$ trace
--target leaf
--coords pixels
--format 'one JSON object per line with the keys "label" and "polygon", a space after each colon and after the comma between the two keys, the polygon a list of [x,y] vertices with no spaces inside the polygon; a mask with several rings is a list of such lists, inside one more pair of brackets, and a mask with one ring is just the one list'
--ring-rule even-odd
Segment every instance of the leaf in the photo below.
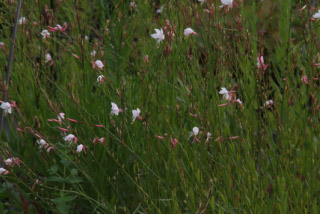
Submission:
{"label": "leaf", "polygon": [[65,179],[61,177],[55,176],[51,176],[47,178],[46,181],[49,182],[51,181],[56,182],[61,182],[61,183],[65,182]]}
{"label": "leaf", "polygon": [[73,177],[68,177],[66,180],[67,183],[71,183],[71,184],[83,182],[83,179],[81,177],[75,176]]}

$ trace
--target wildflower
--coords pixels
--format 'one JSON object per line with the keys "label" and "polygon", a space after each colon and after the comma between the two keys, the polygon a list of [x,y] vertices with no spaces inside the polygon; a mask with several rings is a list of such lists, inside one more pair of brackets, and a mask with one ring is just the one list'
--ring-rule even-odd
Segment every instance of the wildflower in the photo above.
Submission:
{"label": "wildflower", "polygon": [[235,102],[240,103],[238,104],[242,105],[242,101],[240,99],[236,99]]}
{"label": "wildflower", "polygon": [[130,8],[132,9],[136,9],[137,5],[133,0],[131,3],[130,1]]}
{"label": "wildflower", "polygon": [[10,115],[12,112],[12,105],[8,102],[3,102],[0,107],[4,110],[4,113],[5,115],[9,113]]}
{"label": "wildflower", "polygon": [[264,107],[271,107],[273,104],[273,100],[269,100],[265,102]]}
{"label": "wildflower", "polygon": [[102,61],[98,60],[95,61],[95,66],[96,66],[100,69],[102,69],[104,67],[104,63],[103,65]]}
{"label": "wildflower", "polygon": [[320,19],[320,10],[317,10],[319,11],[312,16],[314,19]]}
{"label": "wildflower", "polygon": [[178,141],[175,137],[173,140],[170,136],[170,141],[171,145],[175,148],[177,143],[178,143]]}
{"label": "wildflower", "polygon": [[43,147],[47,148],[48,147],[48,143],[44,140],[43,139],[39,139],[38,141],[37,139],[37,144],[39,145],[39,149],[41,149]]}
{"label": "wildflower", "polygon": [[101,139],[97,138],[94,138],[93,143],[95,144],[99,143],[107,145],[105,144],[106,142],[105,138],[99,138]]}
{"label": "wildflower", "polygon": [[5,47],[5,43],[4,42],[0,42],[0,46],[1,48]]}
{"label": "wildflower", "polygon": [[5,175],[9,173],[8,170],[4,169],[5,168],[0,168],[0,175],[3,174]]}
{"label": "wildflower", "polygon": [[18,165],[16,166],[20,167],[20,159],[18,158],[7,158],[9,159],[5,160],[5,164],[9,167],[13,167],[14,165]]}
{"label": "wildflower", "polygon": [[65,113],[62,112],[58,114],[58,121],[60,121],[60,122],[64,119]]}
{"label": "wildflower", "polygon": [[206,144],[211,138],[211,134],[212,133],[208,132],[207,133]]}
{"label": "wildflower", "polygon": [[94,50],[89,54],[93,57],[96,55],[96,51]]}
{"label": "wildflower", "polygon": [[97,81],[99,85],[99,87],[101,83],[105,81],[105,79],[104,75],[99,75],[97,79]]}
{"label": "wildflower", "polygon": [[226,7],[231,8],[232,8],[233,0],[221,0],[222,5],[220,7],[228,6]]}
{"label": "wildflower", "polygon": [[122,110],[118,108],[118,107],[115,103],[111,102],[112,107],[111,110],[110,116],[114,115],[118,115],[120,111],[121,113],[122,111]]}
{"label": "wildflower", "polygon": [[50,36],[50,34],[48,30],[43,30],[41,33],[41,34],[43,38],[44,39],[45,39]]}
{"label": "wildflower", "polygon": [[152,37],[152,38],[156,39],[158,44],[163,40],[165,39],[165,36],[162,29],[158,30],[160,29],[155,29],[156,33],[151,35]]}
{"label": "wildflower", "polygon": [[150,63],[149,58],[149,56],[147,55],[145,55],[145,63]]}
{"label": "wildflower", "polygon": [[301,77],[301,81],[306,84],[310,83],[309,82],[309,80],[307,76],[305,75]]}
{"label": "wildflower", "polygon": [[21,17],[18,21],[18,24],[22,25],[20,24],[25,24],[27,20],[26,19],[25,17]]}
{"label": "wildflower", "polygon": [[85,36],[85,40],[88,41],[89,39],[89,38],[86,34]]}
{"label": "wildflower", "polygon": [[33,26],[36,27],[38,26],[38,22],[34,21],[36,22],[33,22]]}
{"label": "wildflower", "polygon": [[262,57],[259,53],[257,59],[257,65],[258,69],[263,70],[261,71],[265,71],[267,68],[269,66],[264,64],[264,60],[263,55]]}
{"label": "wildflower", "polygon": [[50,62],[52,61],[52,57],[51,57],[50,53],[47,53],[45,57],[45,63]]}
{"label": "wildflower", "polygon": [[57,24],[56,27],[48,27],[50,32],[60,31],[61,32],[65,32],[68,26],[68,24],[66,23],[64,23],[64,29],[61,25]]}
{"label": "wildflower", "polygon": [[137,110],[132,110],[133,117],[132,122],[133,123],[136,119],[137,118],[140,120],[142,120],[142,117],[140,115],[141,112],[139,108],[135,109]]}
{"label": "wildflower", "polygon": [[184,34],[187,38],[190,34],[194,35],[198,34],[195,32],[190,28],[186,28],[184,31]]}
{"label": "wildflower", "polygon": [[199,1],[202,5],[205,1],[206,0],[198,0],[198,3]]}
{"label": "wildflower", "polygon": [[11,167],[14,163],[12,158],[7,158],[9,159],[5,160],[5,164],[10,167],[10,165]]}
{"label": "wildflower", "polygon": [[232,96],[229,95],[229,91],[225,88],[223,86],[219,92],[219,94],[223,95],[223,99],[228,100],[226,101],[230,101],[232,97]]}
{"label": "wildflower", "polygon": [[85,146],[82,144],[81,144],[77,146],[77,148],[76,152],[80,153],[80,152],[84,151],[85,153]]}
{"label": "wildflower", "polygon": [[68,142],[70,144],[73,140],[76,145],[77,141],[77,137],[76,137],[72,134],[67,135],[64,139],[64,141]]}
{"label": "wildflower", "polygon": [[197,136],[199,132],[199,128],[198,127],[194,127],[193,130],[193,136]]}
{"label": "wildflower", "polygon": [[55,151],[55,148],[54,147],[50,147],[47,149],[47,152],[48,154],[51,150]]}
{"label": "wildflower", "polygon": [[158,14],[162,13],[164,7],[162,5],[160,8],[156,10],[156,13],[160,13]]}

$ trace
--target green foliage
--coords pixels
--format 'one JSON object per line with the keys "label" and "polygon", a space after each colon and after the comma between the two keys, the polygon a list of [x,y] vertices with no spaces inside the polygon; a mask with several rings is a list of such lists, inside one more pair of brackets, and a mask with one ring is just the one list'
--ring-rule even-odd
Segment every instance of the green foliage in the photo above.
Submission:
{"label": "green foliage", "polygon": [[[233,8],[220,7],[221,1],[207,0],[202,4],[197,1],[154,1],[136,0],[136,8],[128,1],[116,1],[41,0],[35,1],[23,1],[22,16],[26,17],[26,23],[19,25],[13,66],[8,89],[9,100],[16,100],[17,107],[6,118],[10,126],[10,138],[2,137],[0,164],[8,158],[20,158],[20,166],[5,167],[10,174],[0,174],[0,213],[191,213],[318,213],[319,207],[319,113],[320,100],[319,81],[319,21],[312,21],[312,5],[318,10],[320,5],[302,4],[293,0],[235,1]],[[5,48],[0,49],[0,63],[5,65],[10,46],[10,34],[14,21],[16,3],[6,0],[0,11],[0,42],[5,42]],[[64,22],[68,24],[66,31],[50,32],[50,38],[42,39],[41,31],[60,24],[64,28]],[[155,29],[165,29],[165,40],[158,44],[151,36]],[[223,86],[230,91],[231,101],[225,101],[219,91]],[[264,56],[264,63],[269,66],[264,70],[257,67],[258,56]],[[116,115],[110,115],[112,101],[123,111]],[[141,118],[132,122],[132,110],[141,109]],[[184,37],[183,30],[189,26],[198,34]],[[69,134],[76,135],[78,142],[67,142],[63,139]],[[101,69],[91,67],[96,60],[101,60],[105,66]],[[60,122],[53,121],[62,111],[66,117]],[[199,135],[189,137],[194,127],[199,127]],[[41,138],[48,144],[40,149],[37,142]],[[78,153],[76,147],[82,143],[86,149]],[[104,75],[104,82],[97,83],[98,75]],[[47,52],[51,55],[53,61],[45,62]],[[273,105],[266,105],[267,100],[273,100]],[[155,12],[163,5],[162,13]],[[170,38],[169,30],[175,35]],[[212,138],[206,138],[209,131]],[[5,78],[1,71],[1,80]],[[239,98],[243,103],[235,102]]]}

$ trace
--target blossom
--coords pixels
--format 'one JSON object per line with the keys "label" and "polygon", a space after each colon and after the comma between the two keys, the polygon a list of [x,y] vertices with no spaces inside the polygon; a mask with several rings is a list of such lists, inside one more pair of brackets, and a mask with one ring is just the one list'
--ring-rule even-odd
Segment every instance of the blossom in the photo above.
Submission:
{"label": "blossom", "polygon": [[11,114],[12,112],[12,105],[8,102],[3,102],[0,107],[4,110],[4,114],[9,114],[7,113]]}
{"label": "blossom", "polygon": [[52,57],[51,57],[50,53],[47,53],[45,57],[45,63],[52,61]]}
{"label": "blossom", "polygon": [[12,166],[14,163],[13,159],[11,158],[9,158],[5,160],[5,164],[8,166]]}
{"label": "blossom", "polygon": [[164,7],[162,5],[160,8],[156,10],[156,13],[162,13]]}
{"label": "blossom", "polygon": [[41,34],[43,38],[44,39],[45,39],[50,36],[50,34],[48,30],[43,30],[41,33]]}
{"label": "blossom", "polygon": [[122,111],[122,110],[118,108],[118,107],[115,103],[111,102],[112,107],[111,110],[110,116],[114,115],[118,115],[120,111],[121,113]]}
{"label": "blossom", "polygon": [[152,38],[156,39],[158,44],[163,40],[165,39],[165,36],[162,29],[158,30],[160,29],[155,29],[156,33],[151,35],[152,37]]}
{"label": "blossom", "polygon": [[21,17],[18,21],[18,24],[22,25],[20,24],[25,24],[27,20],[26,19],[25,17]]}
{"label": "blossom", "polygon": [[269,66],[264,64],[264,59],[262,55],[258,54],[257,61],[257,65],[258,69],[263,70],[261,71],[265,71],[267,68]]}
{"label": "blossom", "polygon": [[65,32],[68,26],[68,24],[66,23],[64,23],[64,29],[61,25],[57,24],[56,27],[48,27],[50,32],[60,31],[61,32]]}
{"label": "blossom", "polygon": [[173,140],[170,136],[170,141],[171,145],[175,148],[177,143],[178,143],[178,141],[175,137]]}
{"label": "blossom", "polygon": [[198,127],[194,127],[192,133],[193,131],[193,136],[197,136],[199,132],[199,128]]}
{"label": "blossom", "polygon": [[236,99],[235,102],[240,103],[238,104],[242,105],[242,101],[240,99]]}
{"label": "blossom", "polygon": [[198,3],[199,1],[202,5],[205,1],[206,0],[198,0]]}
{"label": "blossom", "polygon": [[207,133],[206,144],[211,138],[211,134],[212,133],[208,132]]}
{"label": "blossom", "polygon": [[184,31],[184,34],[187,38],[190,34],[194,35],[198,34],[195,32],[190,28],[186,28]]}
{"label": "blossom", "polygon": [[58,121],[60,121],[60,122],[64,119],[65,113],[62,112],[58,114]]}
{"label": "blossom", "polygon": [[97,81],[99,84],[100,85],[103,81],[104,83],[105,79],[104,75],[99,75],[97,79]]}
{"label": "blossom", "polygon": [[55,151],[55,148],[54,147],[50,147],[47,149],[47,152],[48,154],[51,150]]}
{"label": "blossom", "polygon": [[220,7],[228,6],[226,7],[231,8],[233,3],[233,0],[221,0],[222,5]]}
{"label": "blossom", "polygon": [[9,173],[8,170],[4,169],[5,168],[0,168],[0,175],[3,174],[5,175]]}
{"label": "blossom", "polygon": [[85,152],[85,146],[82,144],[81,144],[77,146],[77,148],[76,152],[80,153],[80,151],[81,153],[83,149]]}
{"label": "blossom", "polygon": [[76,145],[77,141],[77,137],[74,136],[76,135],[71,134],[67,135],[64,139],[64,141],[68,142],[70,144],[73,140]]}
{"label": "blossom", "polygon": [[309,80],[307,76],[305,75],[301,77],[301,81],[306,84],[310,83],[309,82]]}
{"label": "blossom", "polygon": [[96,60],[95,62],[95,66],[96,66],[100,69],[101,69],[105,66],[104,65],[101,60]]}
{"label": "blossom", "polygon": [[133,123],[136,119],[137,117],[139,120],[143,120],[142,119],[140,115],[141,112],[139,108],[135,109],[137,110],[132,110],[133,117],[132,122]]}
{"label": "blossom", "polygon": [[219,92],[219,94],[223,95],[223,99],[230,101],[232,97],[232,96],[229,95],[229,91],[225,88],[223,86]]}
{"label": "blossom", "polygon": [[273,104],[273,100],[269,100],[265,102],[264,107],[271,107]]}
{"label": "blossom", "polygon": [[45,140],[41,139],[40,139],[38,140],[37,141],[38,146],[39,144],[39,149],[41,149],[43,147],[47,148],[48,144]]}
{"label": "blossom", "polygon": [[135,9],[137,6],[137,4],[133,1],[131,2],[130,3],[130,8]]}
{"label": "blossom", "polygon": [[319,11],[312,16],[314,19],[320,19],[320,10],[317,10]]}
{"label": "blossom", "polygon": [[94,57],[96,55],[96,51],[94,50],[89,54]]}

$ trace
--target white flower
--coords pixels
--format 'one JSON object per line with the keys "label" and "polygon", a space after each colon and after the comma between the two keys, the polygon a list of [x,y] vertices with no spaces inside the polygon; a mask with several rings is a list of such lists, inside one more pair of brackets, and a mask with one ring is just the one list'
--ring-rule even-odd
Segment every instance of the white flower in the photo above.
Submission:
{"label": "white flower", "polygon": [[316,19],[320,19],[320,9],[318,12],[313,15],[313,18]]}
{"label": "white flower", "polygon": [[4,47],[5,45],[5,43],[4,42],[0,42],[0,47]]}
{"label": "white flower", "polygon": [[228,100],[229,101],[231,97],[230,98],[229,91],[225,88],[223,86],[219,92],[219,94],[223,95],[223,99]]}
{"label": "white flower", "polygon": [[104,66],[105,65],[101,62],[103,61],[97,60],[96,59],[95,64],[99,69],[102,69]]}
{"label": "white flower", "polygon": [[156,13],[162,13],[164,7],[162,5],[160,8],[156,10]]}
{"label": "white flower", "polygon": [[7,158],[9,159],[5,160],[5,164],[8,166],[12,166],[13,164],[14,163],[12,158]]}
{"label": "white flower", "polygon": [[193,130],[193,135],[196,136],[197,136],[199,132],[199,128],[198,127],[194,127]]}
{"label": "white flower", "polygon": [[9,114],[7,113],[11,114],[12,112],[12,108],[10,103],[8,102],[3,102],[0,107],[4,110],[4,114]]}
{"label": "white flower", "polygon": [[265,102],[264,107],[271,107],[273,104],[273,100],[269,100]]}
{"label": "white flower", "polygon": [[48,30],[43,30],[41,33],[41,34],[43,38],[44,39],[45,39],[50,36],[50,34]]}
{"label": "white flower", "polygon": [[70,134],[68,135],[64,138],[64,141],[68,142],[70,144],[73,140],[76,145],[77,139],[73,134]]}
{"label": "white flower", "polygon": [[156,33],[151,35],[152,37],[152,38],[156,39],[158,44],[163,40],[165,39],[165,36],[162,29],[158,30],[160,29],[155,29]]}
{"label": "white flower", "polygon": [[198,0],[202,5],[205,1],[206,0]]}
{"label": "white flower", "polygon": [[104,83],[105,79],[104,75],[99,75],[97,79],[97,81],[99,84],[100,85],[103,81]]}
{"label": "white flower", "polygon": [[138,6],[137,5],[133,0],[131,3],[130,1],[130,6],[133,10],[134,9]]}
{"label": "white flower", "polygon": [[53,60],[52,59],[52,58],[50,54],[51,53],[47,53],[45,57],[46,59],[45,58],[45,63],[46,63]]}
{"label": "white flower", "polygon": [[2,168],[0,168],[0,175],[3,174],[8,174],[8,171],[6,169]]}
{"label": "white flower", "polygon": [[39,149],[41,149],[43,147],[47,145],[46,141],[42,139],[38,140],[37,139],[37,144],[39,144]]}
{"label": "white flower", "polygon": [[91,55],[92,56],[94,57],[96,55],[96,51],[94,50],[90,53]]}
{"label": "white flower", "polygon": [[237,99],[236,102],[240,104],[241,105],[242,105],[242,101],[239,99]]}
{"label": "white flower", "polygon": [[85,40],[89,40],[89,38],[86,34],[85,36]]}
{"label": "white flower", "polygon": [[209,132],[207,132],[207,136],[206,141],[207,143],[211,138],[211,133]]}
{"label": "white flower", "polygon": [[26,18],[25,17],[21,17],[18,21],[18,24],[22,25],[20,24],[25,24],[26,22]]}
{"label": "white flower", "polygon": [[233,0],[221,0],[221,1],[223,5],[219,6],[222,7],[226,6],[230,8],[231,8],[233,3]]}
{"label": "white flower", "polygon": [[78,153],[82,152],[82,151],[84,148],[85,147],[81,144],[77,146],[77,148],[76,152],[78,152]]}
{"label": "white flower", "polygon": [[60,121],[60,122],[64,119],[65,113],[62,112],[58,114],[58,121]]}
{"label": "white flower", "polygon": [[115,103],[111,102],[112,107],[111,110],[110,116],[114,115],[118,115],[119,113],[119,112],[123,111],[122,110],[118,108],[118,107]]}
{"label": "white flower", "polygon": [[195,33],[191,28],[187,28],[184,30],[184,34],[187,38],[190,34],[196,35],[196,31]]}
{"label": "white flower", "polygon": [[136,119],[138,117],[140,117],[140,114],[141,112],[139,108],[135,109],[137,110],[132,110],[133,117],[132,124]]}

